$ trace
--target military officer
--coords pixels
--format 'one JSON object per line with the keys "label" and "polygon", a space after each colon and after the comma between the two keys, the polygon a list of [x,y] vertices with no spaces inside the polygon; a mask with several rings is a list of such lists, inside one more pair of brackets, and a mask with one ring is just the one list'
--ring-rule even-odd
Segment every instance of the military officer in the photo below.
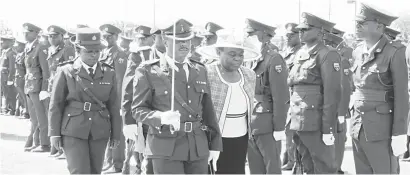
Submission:
{"label": "military officer", "polygon": [[[343,57],[348,59],[349,61],[349,63],[352,67],[354,60],[352,59],[352,55],[353,49],[347,45],[347,43],[343,40],[342,42],[338,44],[336,48],[338,52],[341,56],[343,59]],[[343,39],[344,34],[345,32],[340,30],[340,29],[335,28],[330,32],[333,34],[334,34],[339,37]]]}
{"label": "military officer", "polygon": [[157,58],[162,57],[162,56],[165,52],[165,46],[163,40],[162,35],[160,30],[156,28],[151,28],[150,32],[154,37],[155,38],[154,41],[153,48],[155,48],[155,52],[150,52],[152,53],[150,58]]}
{"label": "military officer", "polygon": [[353,52],[353,57],[355,62],[352,68],[355,91],[352,98],[353,102],[353,112],[351,122],[351,134],[353,142],[353,149],[356,171],[357,174],[399,174],[398,156],[405,152],[405,147],[407,127],[407,118],[409,110],[409,106],[408,85],[406,80],[408,76],[408,72],[405,57],[405,47],[401,44],[389,41],[383,33],[385,28],[391,24],[397,17],[391,15],[386,12],[371,5],[362,3],[360,13],[357,15],[356,22],[357,37],[363,40]]}
{"label": "military officer", "polygon": [[[20,39],[15,39],[14,49],[16,53],[15,66],[15,68],[14,85],[18,94],[19,105],[20,107],[21,105],[22,109],[21,115],[28,120],[29,116],[29,111],[27,107],[27,99],[25,94],[24,93],[24,77],[26,73],[26,71],[24,65],[24,50],[26,42]],[[31,139],[31,143],[25,147],[31,146],[32,142],[32,140]]]}
{"label": "military officer", "polygon": [[[122,94],[121,107],[123,123],[125,128],[131,125],[136,125],[137,123],[135,118],[133,118],[131,110],[131,105],[133,97],[133,81],[135,73],[136,68],[144,62],[150,60],[150,55],[156,50],[152,46],[154,42],[154,38],[150,32],[151,28],[146,26],[141,25],[135,28],[135,35],[136,39],[135,46],[130,49],[131,53],[128,58],[127,67],[124,77],[122,88]],[[123,164],[122,173],[125,174],[130,174],[130,160],[133,156],[137,164],[136,170],[135,174],[142,174],[142,169],[146,169],[146,174],[153,174],[152,164],[151,161],[147,160],[147,167],[142,168],[144,146],[145,144],[145,138],[147,134],[148,130],[148,125],[142,125],[139,121],[138,126],[138,130],[144,130],[140,132],[135,131],[135,135],[137,135],[137,140],[130,138],[126,138],[126,147],[125,154],[126,156]]]}
{"label": "military officer", "polygon": [[[286,47],[284,51],[282,52],[282,56],[286,63],[288,71],[292,68],[294,60],[295,60],[295,55],[297,52],[301,47],[302,46],[299,37],[299,33],[298,29],[296,29],[297,24],[295,23],[288,23],[285,25],[286,31],[285,39],[286,41]],[[288,115],[286,122],[285,135],[286,133],[286,150],[284,153],[282,164],[283,164],[282,169],[283,170],[291,170],[293,167],[295,163],[295,152],[296,146],[292,141],[294,131],[289,129],[290,123],[290,119]]]}
{"label": "military officer", "polygon": [[384,33],[388,38],[389,40],[394,41],[395,41],[397,37],[400,33],[400,32],[392,28],[388,27],[386,27]]}
{"label": "military officer", "polygon": [[[125,72],[127,64],[127,58],[125,52],[121,50],[117,43],[119,35],[122,31],[118,28],[110,24],[105,24],[100,26],[100,30],[102,34],[103,39],[107,42],[107,48],[104,49],[100,58],[99,61],[108,64],[114,68],[117,81],[118,96],[121,97],[121,90],[122,82]],[[121,172],[121,168],[122,168],[125,157],[124,153],[125,147],[125,138],[121,133],[121,139],[120,144],[118,148],[112,151],[108,146],[107,148],[105,160],[106,163],[102,171],[109,173],[110,172]]]}
{"label": "military officer", "polygon": [[[403,157],[403,161],[405,161],[409,162],[410,160],[410,126],[409,128],[410,122],[410,117],[409,118],[408,116],[407,127],[408,127],[407,134],[407,142],[406,146],[407,150],[404,154]],[[406,59],[408,68],[410,69],[410,48],[408,44],[406,50],[405,56],[406,54]],[[410,84],[410,70],[409,73],[409,79],[408,84]],[[409,101],[409,106],[410,104],[410,99]],[[410,94],[410,90],[409,88],[409,92]],[[410,113],[409,112],[409,117],[410,115]]]}
{"label": "military officer", "polygon": [[289,114],[291,118],[290,125],[290,129],[296,131],[293,136],[293,140],[296,145],[298,154],[301,158],[297,162],[297,168],[302,167],[303,173],[312,174],[327,174],[336,173],[337,169],[335,161],[334,132],[334,126],[337,118],[338,106],[341,93],[341,74],[340,55],[334,50],[325,46],[322,38],[326,32],[330,32],[335,24],[308,13],[302,12],[302,21],[297,27],[300,31],[300,40],[306,44],[296,53],[295,62],[289,73],[288,83],[291,88],[290,107]]}
{"label": "military officer", "polygon": [[206,45],[208,46],[216,43],[217,39],[216,31],[223,29],[221,26],[212,22],[207,22],[205,26],[205,32],[201,33],[202,36],[204,36],[204,45]]}
{"label": "military officer", "polygon": [[[55,25],[52,25],[47,28],[47,31],[46,36],[47,34],[49,40],[50,46],[48,50],[48,55],[47,60],[50,73],[50,77],[48,81],[48,88],[47,93],[51,93],[52,89],[53,81],[58,65],[59,64],[65,61],[72,60],[74,59],[75,53],[74,48],[65,45],[63,38],[66,32],[63,28]],[[53,146],[50,153],[53,157],[58,157],[63,153],[61,152],[57,152],[57,150]],[[44,100],[46,102],[45,106],[47,112],[49,109],[49,97]],[[63,154],[61,158],[65,158]],[[46,95],[49,96],[49,94]]]}
{"label": "military officer", "polygon": [[201,55],[196,52],[196,48],[200,47],[204,38],[205,37],[200,34],[200,33],[196,31],[195,33],[194,31],[194,36],[191,41],[191,52],[189,56],[193,59],[197,60],[195,61],[200,61],[200,62],[202,61],[201,56]]}
{"label": "military officer", "polygon": [[[346,119],[349,115],[348,114],[349,108],[350,96],[352,92],[351,87],[351,78],[350,63],[348,58],[341,56],[341,70],[343,70],[342,75],[342,88],[341,97],[338,109],[338,121],[336,125],[337,131],[335,134],[335,156],[339,175],[344,173],[341,169],[341,167],[343,160],[345,150],[346,134]],[[334,49],[335,49],[343,42],[343,38],[334,34],[330,33],[326,33],[324,37],[325,44]],[[341,50],[338,50],[340,55],[342,55]]]}
{"label": "military officer", "polygon": [[[147,62],[136,69],[134,81],[134,90],[132,106],[132,113],[137,122],[141,122],[149,126],[145,151],[145,155],[152,160],[153,168],[155,174],[207,174],[207,160],[216,159],[222,148],[222,140],[212,103],[209,84],[206,75],[205,67],[200,63],[186,57],[190,49],[190,41],[193,35],[190,29],[193,24],[183,19],[179,19],[175,24],[175,31],[173,30],[174,24],[162,30],[166,52],[160,60],[154,60]],[[175,108],[171,109],[171,93],[170,77],[172,72],[175,72]],[[207,138],[205,131],[209,133]],[[175,54],[175,59],[171,58]],[[175,45],[172,44],[175,39]]]}
{"label": "military officer", "polygon": [[75,36],[75,34],[71,32],[67,31],[65,35],[64,36],[64,40],[65,46],[69,46],[73,48],[74,50],[74,47],[72,43],[70,42],[70,38],[74,36]]}
{"label": "military officer", "polygon": [[286,114],[288,107],[286,103],[289,99],[289,93],[286,80],[288,75],[288,71],[285,63],[281,55],[274,51],[273,46],[270,42],[271,38],[275,35],[276,28],[259,22],[252,19],[246,19],[246,26],[245,30],[250,37],[257,37],[256,40],[262,43],[261,51],[262,57],[254,63],[252,69],[256,72],[255,109],[251,117],[250,128],[251,138],[248,145],[248,157],[249,167],[251,174],[281,174],[281,163],[280,158],[281,148],[281,144],[280,140],[284,139],[285,135],[285,128]]}
{"label": "military officer", "polygon": [[71,174],[101,174],[105,149],[108,141],[110,147],[114,148],[118,146],[121,132],[121,118],[119,114],[119,109],[116,77],[113,68],[107,64],[98,62],[99,55],[103,47],[100,40],[101,36],[97,29],[87,28],[77,30],[76,37],[72,39],[77,53],[79,57],[75,60],[71,60],[60,64],[59,70],[55,74],[50,103],[49,117],[50,123],[49,134],[51,137],[52,145],[58,149],[64,149],[67,159],[68,169]]}
{"label": "military officer", "polygon": [[125,36],[121,36],[121,40],[119,45],[121,49],[125,52],[126,56],[127,59],[128,57],[129,56],[131,52],[130,51],[130,43],[134,40],[131,38],[129,38]]}
{"label": "military officer", "polygon": [[24,35],[27,42],[26,47],[24,53],[24,65],[26,69],[25,84],[24,90],[28,97],[27,100],[28,108],[31,109],[32,107],[36,110],[32,115],[30,112],[30,118],[32,125],[39,129],[39,134],[40,142],[41,146],[36,148],[31,151],[36,152],[50,152],[50,141],[47,135],[48,122],[47,117],[43,103],[40,100],[40,95],[47,94],[49,73],[48,64],[46,59],[48,50],[47,51],[47,46],[43,45],[39,42],[37,38],[39,33],[41,29],[33,24],[29,23],[23,24],[24,31]]}
{"label": "military officer", "polygon": [[1,36],[0,39],[1,48],[0,67],[0,82],[1,86],[0,88],[4,95],[6,100],[6,105],[5,112],[9,114],[10,115],[15,115],[16,105],[16,91],[14,87],[13,83],[15,72],[15,65],[14,67],[16,54],[13,50],[12,47],[14,43],[14,38],[10,36]]}

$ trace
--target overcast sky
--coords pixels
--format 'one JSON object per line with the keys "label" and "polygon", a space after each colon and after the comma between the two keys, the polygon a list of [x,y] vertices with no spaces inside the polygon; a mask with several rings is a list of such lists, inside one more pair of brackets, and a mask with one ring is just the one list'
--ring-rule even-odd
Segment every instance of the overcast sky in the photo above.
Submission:
{"label": "overcast sky", "polygon": [[[166,23],[172,23],[172,20],[182,17],[190,21],[196,25],[204,25],[207,21],[212,21],[217,23],[224,27],[237,27],[243,25],[245,17],[251,18],[267,24],[273,25],[283,24],[289,22],[298,22],[299,18],[299,0],[154,0],[42,0],[0,0],[3,8],[0,11],[0,19],[5,20],[6,24],[16,30],[20,30],[22,22],[30,22],[44,28],[53,24],[68,28],[74,28],[76,24],[83,23],[96,27],[104,23],[115,20],[123,20],[133,22],[139,24],[154,24],[154,8],[155,10],[155,25],[160,26]],[[346,0],[300,0],[301,12],[309,12],[317,15],[325,19],[329,19],[329,1],[330,3],[330,21],[337,23],[336,27],[349,32],[354,31],[354,4],[348,4]],[[363,0],[370,2],[375,5],[381,7],[390,12],[397,15],[406,11],[410,11],[410,6],[408,0]]]}

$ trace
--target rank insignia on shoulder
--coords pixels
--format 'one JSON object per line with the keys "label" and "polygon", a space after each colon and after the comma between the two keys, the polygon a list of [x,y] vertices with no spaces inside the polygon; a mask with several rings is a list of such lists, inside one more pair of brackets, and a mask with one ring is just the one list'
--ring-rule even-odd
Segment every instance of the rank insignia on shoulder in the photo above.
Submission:
{"label": "rank insignia on shoulder", "polygon": [[277,65],[276,64],[275,69],[278,73],[281,73],[282,69],[282,65]]}
{"label": "rank insignia on shoulder", "polygon": [[346,76],[349,75],[349,69],[344,69],[343,71]]}
{"label": "rank insignia on shoulder", "polygon": [[108,82],[101,82],[98,84],[103,85],[110,85],[112,83]]}
{"label": "rank insignia on shoulder", "polygon": [[339,71],[340,69],[340,64],[338,63],[333,63],[333,66],[336,71]]}
{"label": "rank insignia on shoulder", "polygon": [[200,81],[196,81],[197,84],[201,84],[206,85],[208,83]]}

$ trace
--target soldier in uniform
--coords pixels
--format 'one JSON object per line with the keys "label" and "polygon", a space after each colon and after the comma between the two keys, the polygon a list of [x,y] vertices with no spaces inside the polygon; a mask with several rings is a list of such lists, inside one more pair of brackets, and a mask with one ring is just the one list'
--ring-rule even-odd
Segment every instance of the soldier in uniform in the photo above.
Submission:
{"label": "soldier in uniform", "polygon": [[146,168],[146,174],[153,174],[152,165],[151,161],[147,160],[147,167],[142,167],[143,158],[143,148],[145,144],[145,138],[147,134],[148,130],[148,125],[142,125],[140,121],[137,123],[135,118],[133,118],[131,110],[131,105],[133,97],[133,81],[135,73],[136,68],[144,62],[150,60],[151,51],[152,52],[156,51],[152,46],[154,42],[152,34],[150,32],[151,28],[146,26],[141,25],[135,28],[136,38],[135,47],[132,47],[130,56],[128,58],[127,67],[124,78],[122,88],[122,92],[121,109],[124,128],[138,124],[138,131],[144,130],[141,132],[134,131],[137,137],[127,138],[126,142],[125,159],[123,164],[122,173],[125,174],[130,174],[130,160],[132,156],[133,156],[137,164],[137,169],[135,173],[140,174],[142,173],[142,169]]}
{"label": "soldier in uniform", "polygon": [[40,94],[47,94],[49,73],[48,64],[46,59],[47,57],[47,46],[40,44],[37,38],[39,33],[41,29],[35,25],[28,23],[23,24],[24,31],[24,35],[27,42],[26,47],[24,53],[24,65],[26,69],[25,84],[24,90],[28,97],[27,100],[28,107],[30,110],[33,106],[35,110],[32,115],[30,112],[30,119],[32,123],[32,128],[38,128],[39,130],[40,147],[34,148],[30,151],[37,152],[50,152],[50,140],[47,134],[48,122],[46,112],[43,104],[40,100]]}
{"label": "soldier in uniform", "polygon": [[[26,71],[24,65],[24,50],[26,42],[19,39],[16,39],[14,46],[14,49],[16,53],[15,66],[15,74],[14,85],[18,94],[19,105],[20,107],[21,105],[22,109],[21,115],[28,120],[29,116],[29,111],[27,105],[27,100],[26,96],[24,92],[24,77],[26,73]],[[28,141],[25,147],[31,147],[32,145],[32,134],[31,136],[31,142],[29,138]],[[17,110],[19,109],[18,107]]]}
{"label": "soldier in uniform", "polygon": [[405,47],[401,44],[391,42],[383,35],[385,27],[390,25],[397,17],[391,15],[382,10],[368,4],[361,4],[361,10],[356,19],[356,23],[357,37],[363,40],[353,52],[353,57],[355,61],[354,66],[352,67],[355,90],[352,97],[353,103],[353,110],[351,122],[351,133],[353,144],[353,149],[356,171],[357,174],[399,174],[399,167],[398,156],[405,152],[407,125],[407,118],[409,110],[409,106],[408,85],[406,80],[408,76],[408,70],[405,58]]}
{"label": "soldier in uniform", "polygon": [[[341,56],[343,59],[343,57],[348,59],[349,61],[349,63],[352,67],[354,60],[352,59],[352,55],[353,49],[347,45],[347,43],[343,40],[342,42],[338,44],[336,48],[338,52]],[[330,32],[333,34],[334,34],[343,39],[344,34],[345,32],[340,30],[336,28],[335,28]]]}
{"label": "soldier in uniform", "polygon": [[[193,25],[182,18],[175,23],[175,32],[173,24],[162,30],[166,51],[161,59],[152,60],[143,64],[136,69],[135,76],[133,84],[134,88],[132,107],[132,113],[137,122],[141,122],[149,126],[146,142],[145,155],[152,160],[153,168],[155,174],[207,174],[208,160],[216,159],[222,149],[222,140],[219,128],[214,111],[210,93],[210,89],[205,68],[202,64],[191,59],[187,58],[190,48],[190,41],[193,35],[190,29]],[[171,84],[170,80],[172,72],[175,72],[175,91],[174,109],[171,108]],[[172,58],[174,52],[175,59]],[[172,44],[175,39],[175,45]]]}
{"label": "soldier in uniform", "polygon": [[[347,139],[346,134],[346,118],[349,117],[349,106],[350,96],[352,92],[351,87],[351,82],[352,82],[351,78],[350,63],[348,58],[341,56],[341,70],[343,70],[341,79],[342,83],[342,88],[341,97],[338,109],[338,121],[336,125],[337,131],[335,134],[335,154],[336,162],[339,174],[345,174],[341,169],[341,167],[343,160],[345,149],[345,143]],[[332,48],[330,49],[335,49],[343,42],[343,38],[334,34],[330,33],[326,33],[324,37],[325,44]],[[338,50],[339,54],[342,55],[341,50]]]}
{"label": "soldier in uniform", "polygon": [[[410,126],[410,117],[409,118],[408,116],[407,127],[408,127],[407,132],[407,143],[406,145],[407,151],[404,153],[402,161],[410,162]],[[405,56],[406,54],[406,58],[408,69],[410,69],[410,45],[407,45],[406,51]],[[410,72],[409,70],[409,74],[408,78],[409,78],[408,84],[410,84]],[[409,101],[409,107],[410,105],[410,99]],[[410,88],[409,90],[409,95],[410,93]],[[410,116],[410,112],[409,111],[409,116]]]}
{"label": "soldier in uniform", "polygon": [[197,31],[195,31],[194,34],[194,36],[191,41],[191,52],[189,56],[193,59],[196,59],[194,60],[202,62],[201,55],[196,52],[196,49],[200,47],[204,38],[204,36],[200,35],[201,34]]}
{"label": "soldier in uniform", "polygon": [[[299,37],[299,33],[298,29],[296,29],[297,24],[295,23],[288,23],[285,25],[286,31],[285,39],[286,41],[286,47],[282,54],[287,66],[288,71],[289,70],[293,67],[293,63],[295,59],[295,55],[297,52],[301,47],[302,46]],[[283,164],[282,169],[283,170],[292,170],[293,167],[295,163],[295,152],[296,146],[292,141],[294,131],[289,129],[290,125],[290,119],[288,115],[287,117],[285,130],[286,138],[286,149],[284,153],[282,164]]]}
{"label": "soldier in uniform", "polygon": [[7,113],[10,115],[15,115],[16,105],[16,91],[13,84],[14,80],[15,70],[15,65],[14,67],[16,54],[12,49],[14,42],[14,38],[10,36],[3,36],[1,37],[0,38],[1,51],[0,64],[0,82],[1,86],[0,87],[1,91],[4,95],[6,100],[5,111]]}
{"label": "soldier in uniform", "polygon": [[129,56],[131,52],[130,51],[130,43],[134,40],[125,36],[121,36],[121,40],[119,45],[121,49],[125,52],[126,56],[127,59],[128,57]]}
{"label": "soldier in uniform", "polygon": [[296,164],[296,168],[301,169],[302,173],[313,174],[329,174],[336,173],[337,169],[335,161],[334,132],[334,126],[336,121],[341,90],[340,55],[334,50],[324,45],[323,38],[324,33],[330,32],[335,24],[308,13],[302,12],[302,22],[297,27],[300,31],[300,40],[306,44],[296,53],[294,64],[289,73],[288,83],[291,88],[290,107],[289,113],[290,117],[290,129],[295,130],[293,141],[296,145],[298,154]]}
{"label": "soldier in uniform", "polygon": [[205,32],[201,33],[201,35],[205,38],[204,41],[204,45],[207,46],[211,45],[216,43],[217,39],[216,31],[220,30],[224,28],[220,26],[219,25],[212,22],[208,22],[205,26]]}
{"label": "soldier in uniform", "polygon": [[[108,64],[114,68],[116,77],[117,83],[118,96],[121,97],[122,81],[126,70],[127,62],[127,58],[125,52],[121,50],[117,43],[119,35],[122,31],[118,28],[110,24],[105,24],[100,26],[100,30],[102,34],[103,39],[107,42],[107,48],[104,49],[100,58],[99,61]],[[111,150],[109,147],[107,147],[105,159],[105,165],[103,171],[107,173],[114,172],[121,172],[121,168],[123,167],[123,162],[125,158],[124,149],[125,151],[125,139],[122,133],[121,135],[120,145],[115,150]]]}
{"label": "soldier in uniform", "polygon": [[386,27],[384,33],[387,37],[389,40],[397,42],[401,42],[398,40],[396,40],[397,36],[401,33],[400,32],[392,28],[388,27]]}
{"label": "soldier in uniform", "polygon": [[[48,88],[47,93],[51,93],[52,89],[54,76],[55,76],[58,65],[59,64],[65,61],[72,60],[74,59],[75,53],[74,48],[65,45],[63,38],[66,32],[63,28],[60,27],[55,25],[52,25],[47,28],[47,32],[46,35],[48,36],[49,40],[50,46],[48,50],[48,55],[47,60],[50,73],[50,77],[48,81]],[[61,151],[59,153],[53,146],[50,153],[53,157],[57,157],[62,156],[59,158],[64,158],[64,156]],[[49,98],[48,98],[44,100],[46,102],[45,107],[46,105],[46,110],[48,113],[49,107]],[[49,96],[49,94],[46,95]]]}
{"label": "soldier in uniform", "polygon": [[68,31],[67,31],[65,35],[64,36],[64,42],[66,47],[68,47],[68,46],[73,48],[74,50],[74,47],[70,40],[71,37],[75,36],[75,34]]}
{"label": "soldier in uniform", "polygon": [[79,57],[75,60],[71,60],[61,64],[56,73],[54,78],[50,103],[49,117],[50,123],[49,134],[51,137],[53,147],[61,150],[63,148],[67,158],[68,169],[71,174],[99,174],[101,173],[105,150],[108,141],[110,147],[114,148],[118,146],[121,132],[121,118],[119,114],[119,109],[117,84],[115,72],[112,67],[104,63],[98,62],[99,55],[103,47],[100,40],[101,36],[97,29],[88,28],[78,29],[74,42],[76,51]]}
{"label": "soldier in uniform", "polygon": [[152,54],[151,58],[157,58],[162,57],[162,56],[165,52],[166,51],[161,32],[159,29],[155,28],[151,28],[150,33],[150,34],[154,36],[154,42],[153,47],[155,51],[151,52]]}
{"label": "soldier in uniform", "polygon": [[250,125],[251,130],[250,133],[251,135],[248,146],[248,157],[249,167],[251,174],[281,174],[281,162],[280,158],[281,150],[281,141],[285,136],[285,124],[288,105],[286,104],[289,99],[289,93],[287,83],[288,70],[282,56],[275,51],[273,46],[270,42],[271,38],[275,35],[276,28],[267,25],[251,19],[246,19],[246,31],[250,37],[257,37],[258,42],[262,43],[261,50],[262,57],[254,63],[252,68],[256,74],[255,104],[255,108],[252,113]]}

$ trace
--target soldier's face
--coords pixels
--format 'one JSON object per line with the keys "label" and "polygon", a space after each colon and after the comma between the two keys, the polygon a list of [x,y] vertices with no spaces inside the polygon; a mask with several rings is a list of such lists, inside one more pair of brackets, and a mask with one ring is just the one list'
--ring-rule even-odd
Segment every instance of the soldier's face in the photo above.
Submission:
{"label": "soldier's face", "polygon": [[175,48],[174,50],[173,40],[173,39],[166,37],[164,39],[164,44],[167,50],[168,56],[170,56],[172,59],[173,53],[173,51],[175,51],[175,59],[180,62],[183,61],[190,51],[191,44],[191,40],[176,40],[175,43]]}
{"label": "soldier's face", "polygon": [[100,58],[100,53],[101,51],[97,49],[93,50],[95,49],[83,49],[83,47],[80,51],[80,56],[83,62],[88,65],[91,66],[92,66],[97,63],[99,56]]}
{"label": "soldier's face", "polygon": [[235,71],[239,69],[243,62],[244,58],[244,51],[243,49],[235,48],[218,48],[216,51],[220,58],[221,65],[227,70],[230,71]]}
{"label": "soldier's face", "polygon": [[24,31],[24,36],[26,41],[28,42],[32,42],[33,41],[37,38],[38,34],[37,32],[32,31],[28,32],[29,31],[25,32]]}
{"label": "soldier's face", "polygon": [[379,23],[375,21],[356,21],[356,34],[358,38],[364,39],[368,39],[376,37],[381,37],[379,36],[383,33],[381,29],[379,28],[381,27]]}
{"label": "soldier's face", "polygon": [[48,40],[50,44],[50,45],[55,46],[56,46],[62,43],[63,41],[63,36],[60,34],[52,34],[54,35],[49,35]]}
{"label": "soldier's face", "polygon": [[215,35],[208,35],[210,36],[205,36],[205,43],[207,46],[215,44],[217,41],[217,36]]}
{"label": "soldier's face", "polygon": [[287,33],[285,36],[285,40],[288,46],[294,46],[300,43],[300,41],[298,33]]}
{"label": "soldier's face", "polygon": [[311,27],[313,28],[309,28],[301,29],[299,33],[300,41],[306,43],[311,43],[317,40],[318,40],[318,38],[320,34],[320,33],[319,29],[315,28]]}
{"label": "soldier's face", "polygon": [[103,35],[103,40],[106,41],[108,47],[110,47],[116,44],[118,37],[117,35]]}

